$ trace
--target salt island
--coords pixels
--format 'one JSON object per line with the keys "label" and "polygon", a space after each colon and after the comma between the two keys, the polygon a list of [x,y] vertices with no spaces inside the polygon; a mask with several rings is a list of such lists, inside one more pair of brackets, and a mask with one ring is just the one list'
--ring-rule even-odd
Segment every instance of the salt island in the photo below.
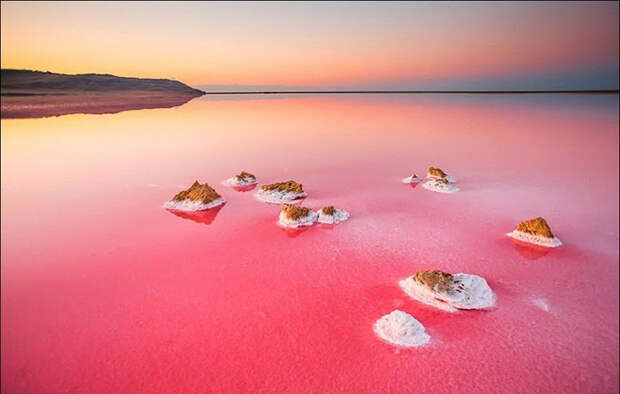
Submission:
{"label": "salt island", "polygon": [[318,222],[325,224],[337,224],[344,221],[348,219],[350,215],[347,211],[341,209],[337,209],[332,206],[327,206],[318,211]]}
{"label": "salt island", "polygon": [[178,193],[169,201],[164,204],[164,208],[185,211],[200,211],[216,207],[222,205],[225,201],[215,190],[206,183],[201,184],[196,180],[191,187]]}
{"label": "salt island", "polygon": [[243,171],[236,176],[226,179],[223,183],[224,185],[234,187],[241,187],[254,185],[258,182],[256,176],[247,172]]}
{"label": "salt island", "polygon": [[401,182],[406,184],[419,183],[422,181],[421,178],[418,177],[417,174],[413,173],[412,175],[401,180]]}
{"label": "salt island", "polygon": [[399,284],[403,291],[412,298],[418,301],[445,311],[454,312],[458,309],[485,309],[495,306],[496,297],[484,278],[476,275],[458,273],[453,275],[448,273],[437,270],[418,271],[416,274],[400,281]]}
{"label": "salt island", "polygon": [[255,195],[257,199],[263,202],[280,204],[281,203],[293,201],[307,196],[307,193],[303,189],[303,185],[291,180],[288,181],[275,183],[261,186]]}
{"label": "salt island", "polygon": [[296,228],[304,226],[311,226],[317,220],[318,214],[314,211],[305,207],[301,207],[289,204],[282,204],[279,216],[278,224],[284,227],[291,228]]}
{"label": "salt island", "polygon": [[405,312],[398,310],[394,310],[389,314],[385,315],[376,321],[374,325],[374,331],[378,337],[392,344],[405,347],[418,347],[427,344],[430,340],[430,336],[426,333],[423,325],[411,315]]}
{"label": "salt island", "polygon": [[557,237],[555,237],[545,219],[541,217],[536,218],[524,221],[519,224],[516,229],[506,235],[514,239],[524,242],[546,247],[557,247],[563,244]]}

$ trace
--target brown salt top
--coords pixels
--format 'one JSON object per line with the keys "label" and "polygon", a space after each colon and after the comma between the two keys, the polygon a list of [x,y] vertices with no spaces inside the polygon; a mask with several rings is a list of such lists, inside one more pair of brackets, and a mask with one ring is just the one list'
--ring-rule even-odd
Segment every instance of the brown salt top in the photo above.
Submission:
{"label": "brown salt top", "polygon": [[221,197],[217,192],[206,183],[201,185],[197,180],[193,184],[189,189],[181,191],[173,197],[172,201],[181,201],[187,199],[194,201],[200,201],[205,204],[207,204]]}
{"label": "brown salt top", "polygon": [[279,182],[267,185],[264,185],[260,188],[265,191],[269,191],[273,190],[283,192],[290,192],[303,193],[302,183],[301,185],[292,180],[283,182]]}
{"label": "brown salt top", "polygon": [[252,179],[256,179],[256,177],[254,175],[244,171],[241,172],[241,173],[235,176],[238,180]]}
{"label": "brown salt top", "polygon": [[553,238],[554,236],[548,224],[545,219],[541,217],[537,217],[537,218],[525,221],[520,223],[517,227],[517,231],[543,236],[549,238]]}
{"label": "brown salt top", "polygon": [[322,207],[322,212],[327,215],[334,215],[335,210],[333,206],[328,206],[323,208]]}
{"label": "brown salt top", "polygon": [[308,215],[310,211],[311,210],[305,207],[299,207],[294,205],[288,204],[284,204],[281,206],[281,210],[285,215],[288,219],[295,220]]}
{"label": "brown salt top", "polygon": [[434,180],[436,181],[434,182],[437,182],[445,184],[451,183],[445,178],[439,178]]}
{"label": "brown salt top", "polygon": [[428,172],[430,175],[435,176],[441,178],[445,178],[447,174],[442,170],[440,168],[430,167],[429,166]]}
{"label": "brown salt top", "polygon": [[433,290],[434,290],[437,285],[437,291],[444,292],[448,292],[452,290],[454,284],[452,275],[438,270],[428,270],[424,271],[418,271],[416,274],[416,278],[419,282]]}

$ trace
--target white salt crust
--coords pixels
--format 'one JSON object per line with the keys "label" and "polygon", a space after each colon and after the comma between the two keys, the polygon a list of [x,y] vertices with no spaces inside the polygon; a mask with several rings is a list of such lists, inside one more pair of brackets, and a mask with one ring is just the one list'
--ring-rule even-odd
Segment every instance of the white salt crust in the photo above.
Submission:
{"label": "white salt crust", "polygon": [[490,308],[495,306],[496,299],[495,295],[488,285],[485,279],[476,275],[458,273],[453,275],[453,280],[459,282],[461,286],[455,286],[453,291],[449,293],[444,292],[440,292],[435,289],[430,289],[418,281],[415,275],[402,280],[399,283],[400,287],[412,298],[423,303],[448,312],[454,312],[458,309],[483,309]]}
{"label": "white salt crust", "polygon": [[325,214],[322,209],[318,211],[318,222],[326,224],[337,224],[344,221],[348,219],[350,215],[347,211],[339,209],[334,209],[334,214],[332,215]]}
{"label": "white salt crust", "polygon": [[419,177],[412,175],[408,177],[401,180],[402,183],[410,184],[413,183],[417,183],[421,182],[421,179]]}
{"label": "white salt crust", "polygon": [[226,201],[222,198],[218,198],[206,204],[205,204],[200,201],[195,201],[188,199],[183,200],[179,201],[174,201],[170,200],[163,205],[163,207],[169,209],[173,209],[183,211],[199,211],[208,209],[216,207],[223,204]]}
{"label": "white salt crust", "polygon": [[281,211],[279,217],[278,224],[284,227],[291,228],[297,228],[303,226],[310,226],[316,221],[318,216],[317,212],[310,210],[308,215],[299,218],[295,220],[290,219],[286,217],[285,213]]}
{"label": "white salt crust", "polygon": [[376,321],[373,328],[377,336],[386,341],[395,345],[407,347],[418,347],[424,345],[430,341],[430,336],[426,334],[424,326],[418,321],[410,315],[400,310],[394,310],[389,314],[385,315]]}
{"label": "white salt crust", "polygon": [[307,196],[306,192],[299,193],[295,192],[285,192],[274,190],[267,190],[259,189],[254,195],[259,201],[264,202],[278,204],[295,200]]}
{"label": "white salt crust", "polygon": [[436,192],[443,193],[451,194],[459,191],[459,188],[450,183],[446,184],[438,181],[436,179],[432,179],[422,184],[422,187],[428,190]]}
{"label": "white salt crust", "polygon": [[551,238],[519,231],[515,230],[505,235],[524,242],[530,243],[541,246],[548,247],[557,247],[562,245],[562,242],[556,237]]}
{"label": "white salt crust", "polygon": [[[449,174],[446,174],[445,178],[448,182],[452,183],[456,183],[456,178],[455,178]],[[437,176],[429,174],[428,172],[426,178],[431,179],[440,179],[442,178]]]}
{"label": "white salt crust", "polygon": [[257,184],[257,179],[255,178],[242,178],[240,179],[236,177],[232,177],[223,181],[222,184],[226,186],[233,187],[240,187],[249,186]]}

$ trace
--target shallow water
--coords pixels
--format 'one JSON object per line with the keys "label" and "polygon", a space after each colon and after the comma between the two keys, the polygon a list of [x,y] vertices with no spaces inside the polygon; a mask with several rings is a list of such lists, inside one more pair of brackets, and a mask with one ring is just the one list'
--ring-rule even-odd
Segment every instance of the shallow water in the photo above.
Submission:
{"label": "shallow water", "polygon": [[[619,241],[618,96],[552,96],[382,95],[304,96],[204,97],[177,108],[125,112],[111,115],[75,115],[40,119],[2,120],[1,382],[3,392],[415,392],[618,392],[618,247]],[[418,270],[431,268],[482,275],[497,294],[497,307],[490,311],[443,312],[410,300],[397,283]],[[234,190],[219,183],[242,170],[256,174],[261,184],[294,179],[309,193],[302,205],[317,209],[329,204],[349,211],[352,217],[344,223],[288,231],[277,225],[279,206],[257,202],[251,189]],[[397,348],[378,339],[371,328],[376,320],[397,308],[419,319],[432,339],[428,345],[413,349]],[[173,214],[160,205],[195,180],[211,184],[228,202],[216,211]],[[564,245],[553,250],[518,244],[505,236],[519,221],[543,215]],[[431,164],[457,177],[459,193],[437,194],[399,181],[414,172],[421,176]]]}

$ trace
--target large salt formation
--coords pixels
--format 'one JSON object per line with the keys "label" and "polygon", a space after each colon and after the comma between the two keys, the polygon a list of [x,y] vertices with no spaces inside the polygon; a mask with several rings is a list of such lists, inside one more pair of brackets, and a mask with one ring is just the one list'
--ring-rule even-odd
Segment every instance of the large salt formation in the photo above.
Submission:
{"label": "large salt formation", "polygon": [[455,183],[456,179],[452,176],[444,172],[442,169],[434,167],[429,167],[428,171],[427,172],[427,178],[434,179],[444,179],[451,183]]}
{"label": "large salt formation", "polygon": [[418,271],[415,275],[414,275],[399,282],[400,287],[411,297],[423,303],[446,311],[453,312],[459,309],[482,309],[494,307],[496,298],[495,295],[488,285],[485,279],[479,276],[461,273],[451,274],[436,270]]}
{"label": "large salt formation", "polygon": [[455,180],[451,175],[447,174],[442,170],[431,166],[428,170],[427,177],[428,181],[423,184],[422,187],[428,190],[441,193],[446,193],[450,194],[459,191],[459,188],[454,185]]}
{"label": "large salt formation", "polygon": [[303,189],[302,185],[292,180],[288,181],[275,183],[261,186],[257,193],[255,194],[256,198],[263,202],[274,203],[280,203],[293,201],[308,195]]}
{"label": "large salt formation", "polygon": [[244,171],[241,172],[241,173],[224,181],[223,184],[227,186],[237,187],[241,187],[254,185],[257,183],[257,179],[254,175]]}
{"label": "large salt formation", "polygon": [[178,193],[169,201],[164,204],[164,208],[186,211],[200,211],[216,207],[224,203],[225,201],[217,192],[206,183],[201,185],[197,180],[191,187]]}
{"label": "large salt formation", "polygon": [[515,230],[507,234],[506,235],[520,241],[546,247],[557,247],[563,244],[551,231],[550,227],[544,218],[539,217],[519,223]]}
{"label": "large salt formation", "polygon": [[350,215],[347,211],[340,209],[336,209],[332,206],[327,206],[318,211],[318,222],[326,224],[336,224],[344,221],[348,219]]}
{"label": "large salt formation", "polygon": [[312,210],[308,208],[304,207],[300,207],[293,205],[287,204],[283,204],[279,216],[279,220],[278,222],[281,226],[291,228],[297,228],[303,226],[310,226],[317,220],[318,214]]}
{"label": "large salt formation", "polygon": [[392,344],[407,347],[416,347],[424,345],[430,341],[430,336],[426,333],[423,325],[409,314],[399,310],[394,311],[378,319],[374,325],[374,330],[377,335],[384,340]]}

